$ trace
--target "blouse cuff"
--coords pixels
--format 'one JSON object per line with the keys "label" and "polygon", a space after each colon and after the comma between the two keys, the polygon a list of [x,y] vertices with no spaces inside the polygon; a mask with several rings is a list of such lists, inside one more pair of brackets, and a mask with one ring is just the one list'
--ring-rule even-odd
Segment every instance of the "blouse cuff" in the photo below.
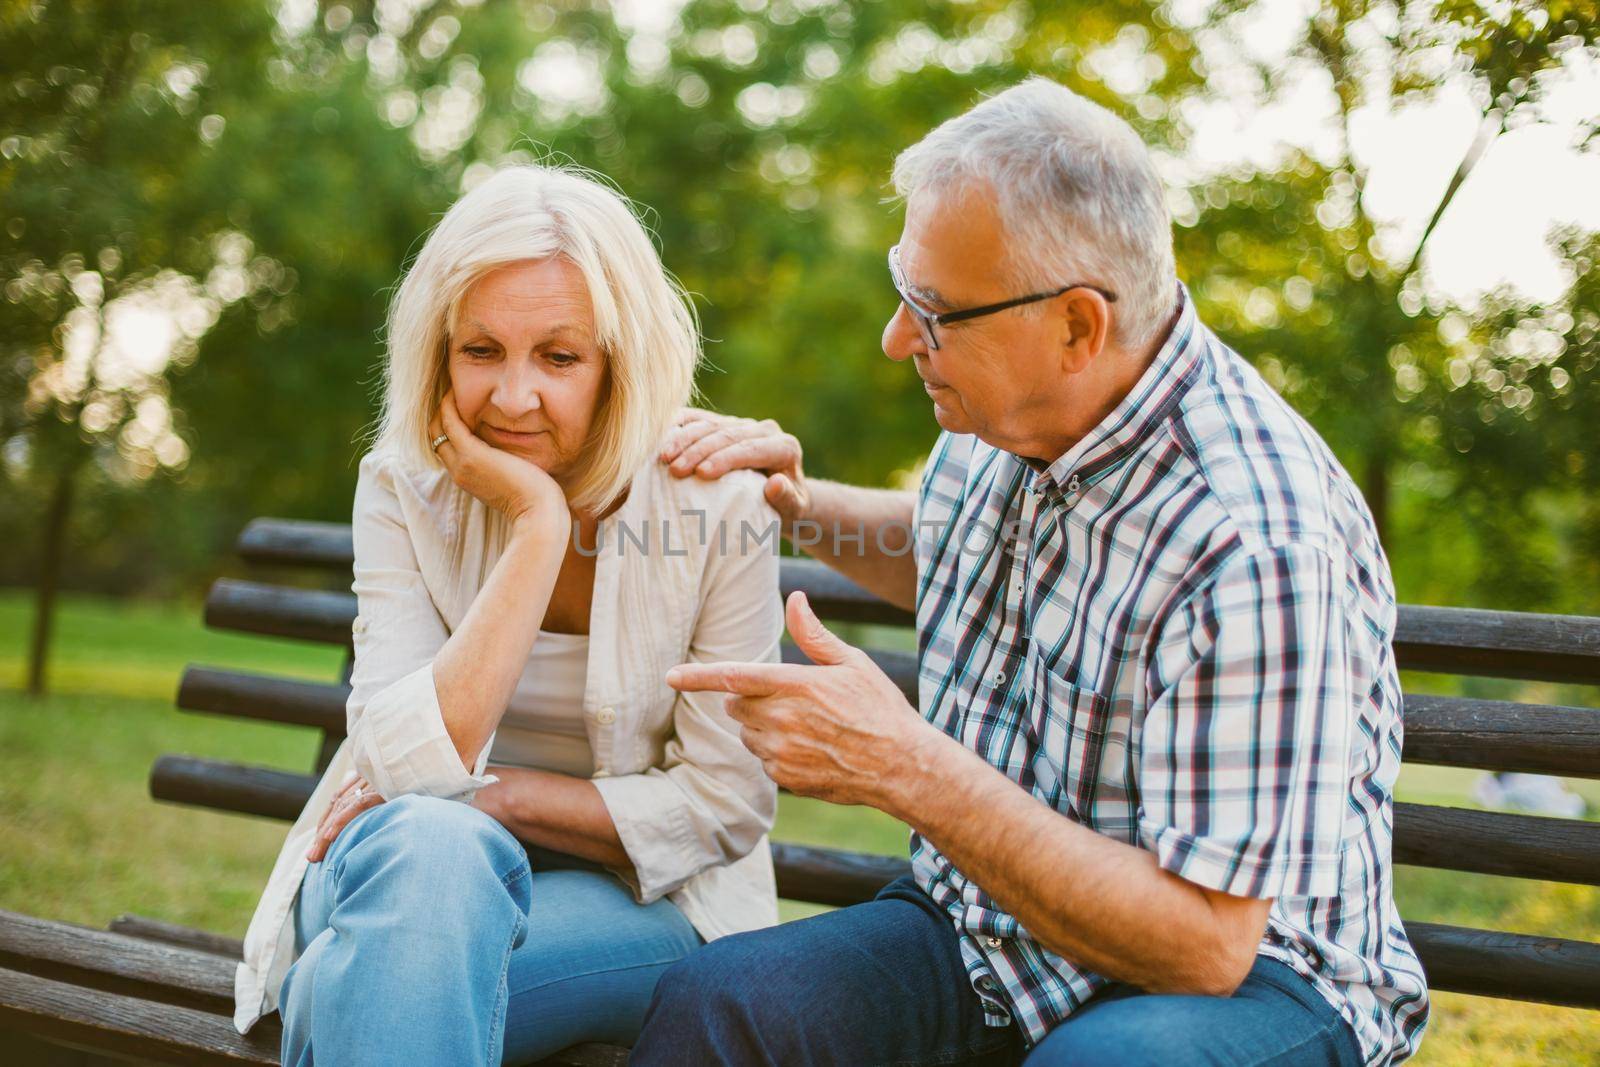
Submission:
{"label": "blouse cuff", "polygon": [[630,887],[638,904],[646,905],[676,890],[711,862],[701,857],[702,849],[690,824],[686,804],[676,785],[659,774],[644,773],[592,779],[608,810],[622,844],[633,866],[633,872],[613,871]]}
{"label": "blouse cuff", "polygon": [[492,734],[479,751],[472,773],[467,772],[443,722],[430,662],[402,677],[374,696],[354,724],[351,737],[357,769],[385,799],[411,794],[471,801],[477,790],[498,780],[495,776],[483,774],[493,742]]}

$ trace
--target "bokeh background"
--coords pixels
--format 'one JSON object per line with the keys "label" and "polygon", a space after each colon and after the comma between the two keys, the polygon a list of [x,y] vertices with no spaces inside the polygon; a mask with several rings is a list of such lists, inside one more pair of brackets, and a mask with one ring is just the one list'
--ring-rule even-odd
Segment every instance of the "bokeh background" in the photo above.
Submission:
{"label": "bokeh background", "polygon": [[[703,396],[719,410],[777,419],[804,442],[811,472],[868,484],[905,484],[937,432],[915,376],[880,355],[877,338],[894,301],[883,262],[901,221],[886,181],[894,153],[982,96],[1036,72],[1055,78],[1124,115],[1152,145],[1171,193],[1180,272],[1210,322],[1328,438],[1373,505],[1404,601],[1600,614],[1600,6],[1592,0],[1527,2],[1014,0],[619,0],[615,3],[257,0],[223,3],[0,2],[0,849],[0,906],[98,923],[125,909],[240,933],[282,827],[155,806],[142,791],[151,756],[172,748],[304,768],[314,743],[280,727],[183,719],[169,710],[178,669],[193,659],[332,676],[326,651],[202,633],[197,603],[245,521],[258,515],[345,520],[374,399],[385,300],[419,238],[458,194],[505,160],[567,159],[605,173],[639,203],[670,267],[694,294],[708,340]],[[1444,996],[1424,1062],[1597,1062],[1600,1015]],[[1408,917],[1600,937],[1600,896],[1594,890],[1403,870],[1401,908]],[[784,835],[896,852],[901,830],[862,813],[785,801]],[[1470,803],[1470,779],[1424,770],[1401,781],[1412,797]],[[1502,693],[1586,703],[1594,694],[1522,689]]]}

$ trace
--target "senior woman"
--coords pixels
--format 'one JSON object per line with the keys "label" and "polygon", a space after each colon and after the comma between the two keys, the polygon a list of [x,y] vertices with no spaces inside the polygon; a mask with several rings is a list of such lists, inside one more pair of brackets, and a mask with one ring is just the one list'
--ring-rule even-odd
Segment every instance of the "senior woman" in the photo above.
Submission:
{"label": "senior woman", "polygon": [[389,317],[384,412],[375,445],[361,463],[354,508],[356,620],[347,737],[288,837],[248,932],[236,983],[238,1029],[279,1008],[285,1064],[481,1064],[529,1062],[582,1040],[632,1041],[659,973],[706,940],[777,921],[768,832],[776,790],[715,697],[677,695],[662,678],[682,660],[776,659],[781,620],[771,514],[756,476],[732,482],[674,480],[654,458],[678,408],[688,400],[699,351],[693,315],[628,206],[605,186],[569,170],[520,166],[499,171],[464,196],[440,221],[397,291]]}

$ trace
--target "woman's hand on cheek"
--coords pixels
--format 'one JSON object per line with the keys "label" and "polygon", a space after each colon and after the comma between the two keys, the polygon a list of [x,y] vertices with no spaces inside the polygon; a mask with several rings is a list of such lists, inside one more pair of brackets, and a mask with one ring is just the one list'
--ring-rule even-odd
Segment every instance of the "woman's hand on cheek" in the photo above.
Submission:
{"label": "woman's hand on cheek", "polygon": [[548,473],[532,462],[495,448],[479,438],[468,428],[456,407],[454,396],[451,392],[446,394],[429,428],[430,440],[447,437],[435,451],[458,487],[517,523],[533,523],[550,536],[570,536],[571,517],[563,490]]}

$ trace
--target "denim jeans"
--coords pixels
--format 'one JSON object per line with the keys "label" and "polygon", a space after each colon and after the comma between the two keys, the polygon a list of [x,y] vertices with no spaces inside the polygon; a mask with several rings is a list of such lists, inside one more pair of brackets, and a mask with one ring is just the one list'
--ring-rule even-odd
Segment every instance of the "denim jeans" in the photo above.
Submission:
{"label": "denim jeans", "polygon": [[660,973],[700,945],[700,937],[667,899],[641,907],[619,880],[590,863],[524,847],[492,817],[460,802],[408,795],[365,812],[345,828],[322,861],[307,868],[295,910],[297,958],[281,986],[282,1060],[286,1065],[339,1064],[487,1065],[532,1062],[580,1041],[632,1042]]}
{"label": "denim jeans", "polygon": [[1114,984],[1056,1027],[1032,1050],[1025,1049],[1017,1028],[985,1026],[980,1000],[971,988],[952,923],[912,881],[901,878],[871,902],[773,928],[718,940],[666,971],[657,988],[630,1062],[634,1067],[687,1064],[869,1067],[873,1065],[1015,1065],[1038,1067],[1260,1065],[1358,1067],[1361,1060],[1353,1031],[1305,980],[1281,963],[1260,957],[1242,987],[1230,998],[1152,994]]}

